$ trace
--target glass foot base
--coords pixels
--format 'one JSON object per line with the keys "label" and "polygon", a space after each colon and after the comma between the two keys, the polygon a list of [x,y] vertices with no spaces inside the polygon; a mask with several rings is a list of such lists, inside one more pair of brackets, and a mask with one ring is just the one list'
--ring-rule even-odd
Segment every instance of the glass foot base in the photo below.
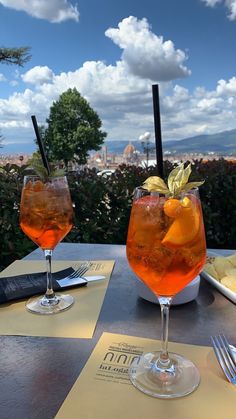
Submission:
{"label": "glass foot base", "polygon": [[169,354],[172,364],[169,368],[162,370],[158,367],[156,363],[161,352],[146,353],[138,360],[132,364],[129,370],[129,376],[133,385],[141,391],[151,396],[165,399],[182,397],[191,393],[197,388],[200,382],[200,374],[196,367],[191,361],[186,359],[181,356],[174,353]]}
{"label": "glass foot base", "polygon": [[74,299],[71,295],[67,294],[59,295],[61,294],[56,294],[55,298],[53,300],[49,300],[44,297],[46,296],[36,297],[32,297],[26,304],[26,306],[27,310],[33,313],[38,314],[48,315],[52,314],[56,314],[62,311],[69,309],[74,303]]}

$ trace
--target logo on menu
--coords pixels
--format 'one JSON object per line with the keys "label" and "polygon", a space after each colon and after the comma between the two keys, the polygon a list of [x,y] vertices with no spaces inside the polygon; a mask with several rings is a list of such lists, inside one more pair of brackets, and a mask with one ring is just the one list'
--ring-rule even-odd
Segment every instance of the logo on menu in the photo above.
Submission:
{"label": "logo on menu", "polygon": [[131,364],[138,364],[140,357],[143,353],[143,349],[134,345],[130,345],[125,342],[115,342],[110,345],[107,350],[104,354],[103,359],[99,366],[98,370],[96,374],[96,379],[102,379],[106,381],[112,381],[125,383],[129,384],[128,371]]}

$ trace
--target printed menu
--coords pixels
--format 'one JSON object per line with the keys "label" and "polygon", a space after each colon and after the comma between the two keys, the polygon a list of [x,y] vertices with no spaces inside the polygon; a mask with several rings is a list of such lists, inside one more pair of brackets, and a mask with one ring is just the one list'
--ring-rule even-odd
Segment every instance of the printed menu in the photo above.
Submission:
{"label": "printed menu", "polygon": [[104,333],[98,343],[84,368],[57,414],[55,419],[121,419],[142,419],[146,417],[150,419],[164,418],[175,419],[208,419],[212,417],[219,418],[224,417],[227,408],[227,417],[235,417],[235,388],[226,381],[215,358],[212,348],[170,342],[169,347],[170,351],[179,353],[191,359],[197,366],[201,375],[201,383],[197,390],[188,396],[177,399],[167,400],[154,398],[144,394],[133,386],[129,381],[128,370],[133,360],[144,352],[160,349],[160,342],[153,340],[123,335]]}

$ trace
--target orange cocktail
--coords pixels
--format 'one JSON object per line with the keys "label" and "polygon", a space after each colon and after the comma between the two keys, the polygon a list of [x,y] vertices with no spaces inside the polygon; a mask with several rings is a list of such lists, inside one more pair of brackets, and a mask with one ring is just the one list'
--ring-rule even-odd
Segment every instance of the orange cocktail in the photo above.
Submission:
{"label": "orange cocktail", "polygon": [[130,266],[138,276],[157,296],[161,310],[161,350],[145,352],[138,361],[134,361],[129,370],[129,377],[134,386],[150,396],[164,398],[176,398],[189,394],[197,388],[200,382],[200,374],[193,362],[176,353],[168,353],[168,335],[169,309],[174,296],[198,275],[205,263],[206,251],[205,235],[200,201],[197,188],[204,182],[189,182],[191,171],[190,163],[185,169],[183,162],[171,171],[166,182],[158,176],[151,176],[144,182],[143,186],[135,189],[127,240],[127,256]]}
{"label": "orange cocktail", "polygon": [[56,246],[67,234],[71,229],[73,222],[73,213],[70,195],[68,188],[59,186],[60,179],[56,182],[50,182],[44,183],[38,179],[34,182],[29,181],[24,187],[22,191],[20,214],[20,225],[25,234],[40,247],[44,250],[49,249],[53,250]]}
{"label": "orange cocktail", "polygon": [[156,295],[163,296],[173,296],[188,284],[199,273],[205,262],[206,249],[205,236],[200,202],[196,193],[192,192],[184,195],[178,199],[169,198],[161,196],[157,193],[153,193],[138,198],[134,201],[131,214],[127,242],[127,256],[130,264],[135,273],[141,278]]}
{"label": "orange cocktail", "polygon": [[22,191],[20,209],[20,225],[25,234],[41,248],[44,252],[46,263],[46,272],[47,286],[45,295],[41,297],[33,297],[27,302],[26,307],[29,311],[39,314],[54,314],[67,309],[74,303],[74,297],[68,294],[54,294],[51,267],[52,252],[56,246],[67,234],[71,230],[73,223],[73,211],[69,188],[67,180],[65,176],[55,177],[41,177],[34,175],[24,177],[24,185]]}

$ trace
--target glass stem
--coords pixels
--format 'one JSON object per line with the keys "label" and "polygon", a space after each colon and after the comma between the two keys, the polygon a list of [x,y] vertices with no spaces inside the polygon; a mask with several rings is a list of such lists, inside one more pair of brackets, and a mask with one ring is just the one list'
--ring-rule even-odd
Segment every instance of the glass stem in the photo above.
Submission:
{"label": "glass stem", "polygon": [[169,312],[170,306],[172,299],[171,297],[160,297],[159,300],[160,305],[161,309],[161,339],[162,343],[160,356],[158,361],[159,367],[165,368],[170,366],[171,365],[171,361],[169,357],[168,350],[168,341],[169,319]]}
{"label": "glass stem", "polygon": [[53,290],[52,277],[51,268],[52,250],[44,250],[44,253],[46,261],[46,266],[47,284],[47,288],[45,296],[48,300],[50,300],[54,299],[55,295],[54,291]]}

